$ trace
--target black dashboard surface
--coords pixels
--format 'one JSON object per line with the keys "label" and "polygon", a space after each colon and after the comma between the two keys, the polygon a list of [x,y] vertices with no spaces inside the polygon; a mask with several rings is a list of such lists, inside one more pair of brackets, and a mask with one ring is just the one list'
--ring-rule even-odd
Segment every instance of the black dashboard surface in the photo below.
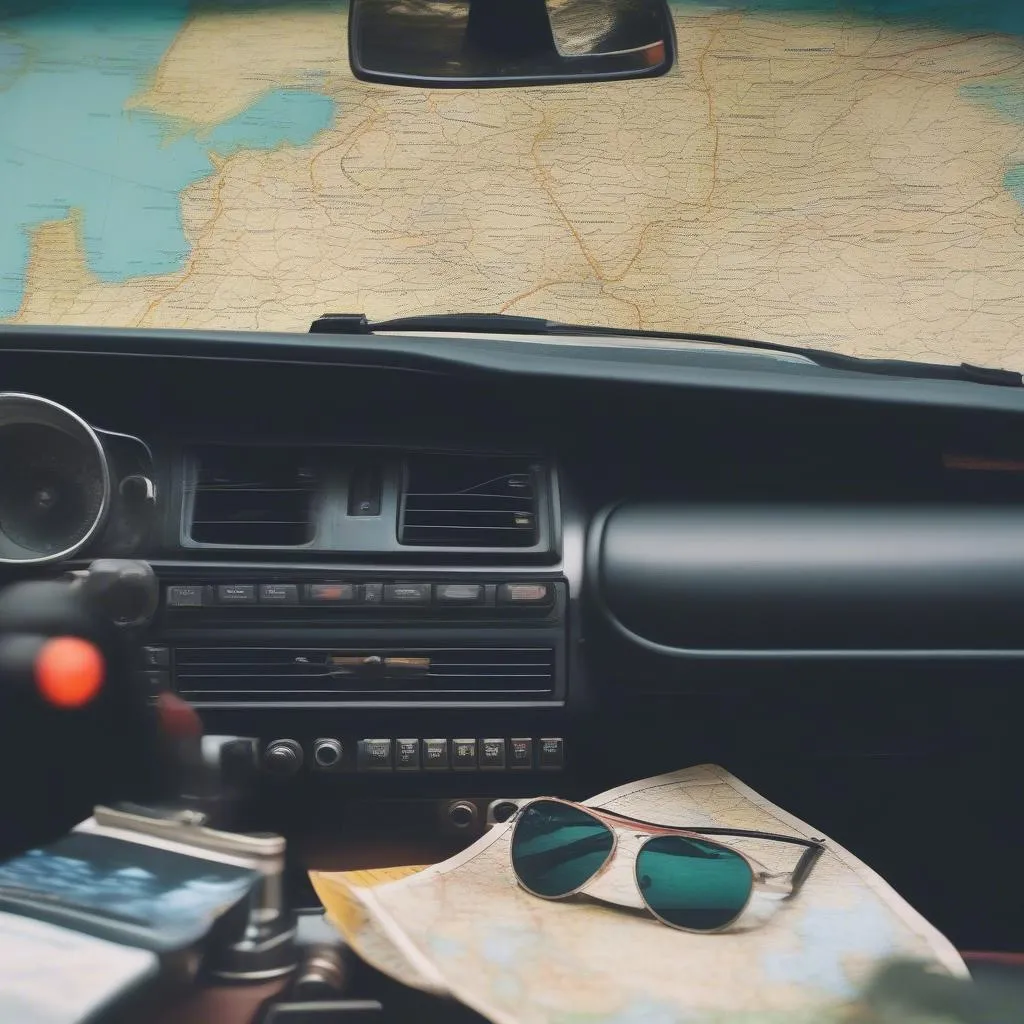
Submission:
{"label": "black dashboard surface", "polygon": [[[423,566],[537,565],[568,574],[573,605],[589,613],[587,643],[608,646],[607,675],[630,671],[636,688],[661,675],[660,690],[686,685],[678,666],[651,658],[671,627],[655,626],[647,650],[621,643],[598,557],[584,564],[584,536],[606,521],[622,530],[633,505],[646,502],[661,511],[637,522],[627,544],[643,546],[646,529],[671,559],[681,550],[721,545],[690,583],[683,572],[624,567],[618,553],[608,553],[637,598],[632,617],[706,616],[703,639],[677,648],[830,650],[856,655],[875,648],[928,651],[928,630],[960,623],[933,647],[1015,655],[1016,592],[1020,585],[1015,523],[1024,495],[1021,389],[948,381],[912,380],[839,372],[768,353],[728,349],[634,348],[484,339],[229,335],[103,333],[5,329],[0,364],[4,389],[41,394],[72,409],[98,428],[139,436],[151,447],[161,486],[160,525],[142,555],[175,563],[351,565],[397,562]],[[233,551],[179,542],[182,482],[178,454],[192,444],[226,444],[257,446],[321,445],[372,451],[529,452],[553,467],[552,535],[535,556],[515,551],[485,555],[404,549]],[[888,520],[917,538],[937,516],[944,525],[933,541],[948,572],[944,586],[956,591],[955,573],[966,571],[978,593],[971,635],[968,591],[946,604],[944,618],[915,617],[914,590],[885,578]],[[801,578],[802,595],[815,605],[806,581],[852,559],[859,543],[882,572],[872,583],[860,574],[862,612],[875,620],[884,642],[858,641],[857,611],[819,608],[803,622],[770,587],[771,576]],[[716,508],[737,532],[700,538],[693,517]],[[658,583],[674,573],[682,588],[716,594],[706,609]],[[783,523],[790,509],[809,526],[772,533],[770,516]],[[899,621],[884,610],[898,598],[903,605],[906,643],[899,642]],[[797,552],[832,547],[831,557],[804,565]],[[923,609],[932,567],[914,577]],[[954,557],[949,544],[962,518],[965,543]]]}
{"label": "black dashboard surface", "polygon": [[[519,448],[541,442],[599,460],[614,474],[639,457],[674,451],[679,459],[697,459],[702,471],[713,461],[722,472],[802,462],[804,469],[838,463],[851,451],[871,457],[882,474],[887,460],[918,446],[968,444],[1011,449],[1024,397],[1021,389],[960,382],[895,378],[833,370],[734,350],[680,350],[436,338],[348,338],[113,331],[100,333],[1,328],[0,358],[5,390],[31,391],[67,404],[99,427],[178,437],[244,437],[370,443],[415,443]],[[666,463],[659,486],[701,484],[703,473]]]}
{"label": "black dashboard surface", "polygon": [[[244,553],[178,546],[180,508],[160,508],[162,540],[143,552],[168,580],[238,583],[294,579],[502,579],[506,575],[564,582],[566,602],[540,625],[559,661],[556,689],[543,701],[479,704],[320,707],[207,707],[202,712],[211,731],[312,741],[314,737],[565,737],[566,772],[530,779],[508,772],[339,777],[340,789],[312,773],[305,776],[318,817],[340,792],[453,797],[552,792],[583,796],[627,779],[703,761],[720,762],[884,869],[926,910],[947,863],[922,873],[915,845],[891,836],[927,833],[952,799],[972,808],[969,830],[1003,847],[1016,826],[1006,812],[1020,770],[1011,755],[1020,718],[1018,592],[1023,567],[1014,523],[1024,505],[1024,392],[1014,388],[845,373],[733,352],[589,349],[584,346],[432,339],[97,334],[4,328],[0,333],[0,388],[45,396],[72,409],[95,427],[140,437],[151,447],[156,471],[174,494],[175,452],[193,443],[293,444],[477,452],[530,452],[554,468],[553,544],[544,557],[374,554],[343,551]],[[806,589],[798,564],[758,573],[758,510],[769,506],[830,515],[869,555],[885,582],[885,512],[938,517],[948,541],[961,519],[982,628],[974,639],[984,658],[862,656],[856,623],[828,618],[827,606],[795,619],[773,603],[772,576]],[[774,621],[791,646],[815,647],[817,632],[839,629],[846,650],[815,659],[679,656],[695,625],[685,613],[696,598],[671,561],[680,554],[671,539],[690,517],[715,506],[728,511],[744,540],[735,550],[723,534],[705,569],[748,560],[700,609],[705,646],[752,646]],[[610,624],[586,539],[606,517],[651,507],[666,555],[655,588],[645,586],[651,570],[617,555],[617,571],[640,596],[623,620],[656,645],[638,644]],[[266,646],[323,634],[324,623],[243,625],[224,619],[209,627],[188,620],[170,630],[171,644],[214,636]],[[978,891],[936,912],[937,923],[956,922],[965,941],[996,941],[985,905],[1009,873],[992,870]],[[973,638],[948,575],[940,589],[962,646]],[[389,642],[422,643],[422,628],[392,623],[375,627]],[[929,640],[909,590],[899,602],[919,646]],[[287,818],[300,810],[286,789],[267,803]],[[976,528],[987,515],[1001,522],[1006,535]],[[1002,590],[986,591],[984,562],[1002,582]],[[814,544],[828,548],[828,531],[817,518]],[[862,593],[877,628],[893,628]],[[787,530],[784,544],[801,551],[800,531]],[[858,509],[870,514],[871,530],[858,534]],[[949,839],[951,861],[971,851]],[[83,549],[75,566],[103,552]]]}
{"label": "black dashboard surface", "polygon": [[[984,506],[1011,513],[1024,497],[1024,478],[1013,460],[1024,458],[1024,390],[946,381],[917,381],[839,372],[730,350],[674,351],[468,340],[249,336],[110,332],[101,336],[6,328],[0,335],[0,378],[4,390],[38,394],[64,404],[98,428],[139,436],[153,448],[159,473],[178,472],[168,454],[192,443],[294,444],[540,454],[556,466],[564,521],[583,531],[599,511],[625,502],[716,504],[749,512],[764,502],[813,506],[942,509]],[[181,550],[169,540],[159,556],[180,559],[212,557],[210,552]],[[345,551],[317,555],[344,563]]]}

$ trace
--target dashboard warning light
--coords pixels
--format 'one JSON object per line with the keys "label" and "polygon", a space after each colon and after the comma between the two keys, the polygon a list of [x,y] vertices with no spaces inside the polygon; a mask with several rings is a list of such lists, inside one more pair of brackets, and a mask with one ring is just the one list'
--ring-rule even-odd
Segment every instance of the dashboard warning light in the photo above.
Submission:
{"label": "dashboard warning light", "polygon": [[35,676],[38,689],[45,700],[52,705],[66,709],[80,708],[91,702],[98,694],[104,681],[105,667],[103,656],[95,645],[79,637],[65,636],[51,639],[42,646],[35,660]]}

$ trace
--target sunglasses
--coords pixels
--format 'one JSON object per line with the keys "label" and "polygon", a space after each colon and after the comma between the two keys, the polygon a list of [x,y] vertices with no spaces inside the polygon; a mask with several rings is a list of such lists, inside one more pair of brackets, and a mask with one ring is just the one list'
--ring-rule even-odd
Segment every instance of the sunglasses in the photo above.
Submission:
{"label": "sunglasses", "polygon": [[[546,796],[522,805],[515,816],[511,840],[511,865],[519,885],[534,896],[555,901],[576,895],[598,878],[614,860],[620,833],[641,841],[634,854],[634,879],[642,901],[651,914],[666,925],[689,932],[706,933],[725,931],[740,918],[758,891],[786,900],[797,895],[824,850],[824,841],[748,830],[708,827],[676,828],[656,824]],[[708,836],[723,836],[775,841],[805,848],[794,870],[774,873],[747,855]]]}

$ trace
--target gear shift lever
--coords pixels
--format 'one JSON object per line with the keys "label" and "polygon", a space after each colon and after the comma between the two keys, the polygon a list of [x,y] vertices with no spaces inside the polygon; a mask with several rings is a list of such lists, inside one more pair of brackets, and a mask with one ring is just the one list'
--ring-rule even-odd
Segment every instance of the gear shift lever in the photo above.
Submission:
{"label": "gear shift lever", "polygon": [[[238,834],[209,827],[211,821],[229,824],[256,766],[256,741],[235,737],[203,737],[195,714],[175,742],[161,723],[166,719],[159,699],[155,708],[134,679],[135,654],[130,627],[142,625],[156,612],[158,589],[151,567],[143,562],[101,560],[67,580],[17,583],[0,591],[0,781],[3,785],[3,826],[0,830],[0,859],[60,837],[91,812],[95,815],[75,831],[115,830],[119,837],[141,843],[191,849],[198,855],[253,866],[263,878],[253,893],[246,933],[209,965],[214,972],[230,978],[272,978],[294,969],[294,917],[283,908],[284,839],[278,836]],[[188,716],[189,708],[179,702],[178,710]]]}
{"label": "gear shift lever", "polygon": [[126,635],[88,599],[87,580],[16,583],[0,591],[0,773],[4,794],[4,824],[0,832],[0,857],[59,836],[89,813],[95,802],[116,799],[158,800],[174,791],[174,753],[160,729],[158,712],[133,680],[133,655]]}

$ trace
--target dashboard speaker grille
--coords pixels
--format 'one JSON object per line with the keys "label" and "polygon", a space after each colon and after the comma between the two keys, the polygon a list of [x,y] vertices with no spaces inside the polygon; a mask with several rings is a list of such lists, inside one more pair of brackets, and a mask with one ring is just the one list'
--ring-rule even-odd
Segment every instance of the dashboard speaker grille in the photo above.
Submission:
{"label": "dashboard speaker grille", "polygon": [[408,459],[399,528],[399,542],[405,545],[483,548],[512,548],[533,546],[537,541],[537,490],[538,466],[524,458],[425,455]]}
{"label": "dashboard speaker grille", "polygon": [[222,701],[312,703],[350,700],[401,699],[440,701],[531,699],[541,699],[553,693],[555,674],[555,651],[544,647],[434,647],[387,649],[345,648],[265,648],[219,647],[178,647],[175,651],[175,679],[178,692],[187,699],[211,702]]}

